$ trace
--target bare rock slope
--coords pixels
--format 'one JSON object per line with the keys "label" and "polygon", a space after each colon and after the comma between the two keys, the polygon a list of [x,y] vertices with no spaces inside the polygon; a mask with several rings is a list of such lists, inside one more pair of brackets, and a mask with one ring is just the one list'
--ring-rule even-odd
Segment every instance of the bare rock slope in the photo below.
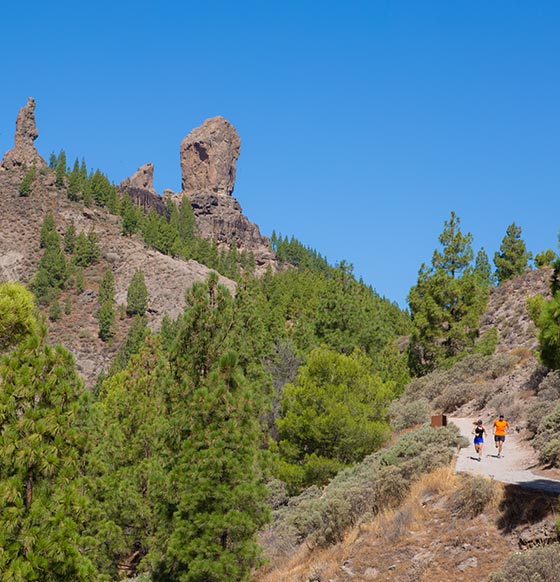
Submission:
{"label": "bare rock slope", "polygon": [[[17,172],[0,172],[0,282],[10,280],[28,283],[36,270],[41,254],[39,243],[40,227],[47,213],[53,214],[59,233],[63,236],[72,220],[78,232],[93,230],[98,237],[101,254],[101,262],[85,269],[86,289],[78,295],[72,288],[64,290],[60,299],[61,306],[69,302],[70,314],[63,313],[60,319],[49,326],[52,340],[68,347],[76,357],[79,369],[90,385],[99,372],[107,368],[124,338],[130,322],[126,319],[119,324],[119,332],[110,346],[97,338],[98,326],[96,316],[98,287],[104,272],[110,265],[115,275],[115,294],[117,304],[125,304],[127,289],[133,274],[140,269],[144,272],[148,293],[148,320],[151,328],[158,329],[165,314],[176,317],[184,308],[184,293],[196,281],[204,281],[210,273],[208,268],[194,261],[185,261],[167,256],[147,248],[138,237],[126,237],[121,234],[120,219],[100,209],[88,208],[68,200],[66,194],[55,189],[53,172],[47,169],[37,177],[30,197],[20,197],[17,190],[22,175]],[[222,277],[220,281],[233,291],[235,283]]]}

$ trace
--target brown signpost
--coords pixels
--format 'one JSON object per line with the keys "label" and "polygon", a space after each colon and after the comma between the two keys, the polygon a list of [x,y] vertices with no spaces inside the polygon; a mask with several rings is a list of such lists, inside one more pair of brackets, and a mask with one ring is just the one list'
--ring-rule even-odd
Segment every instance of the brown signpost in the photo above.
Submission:
{"label": "brown signpost", "polygon": [[438,414],[436,415],[432,415],[431,420],[431,426],[434,427],[438,427],[447,426],[447,419],[446,415],[442,414]]}

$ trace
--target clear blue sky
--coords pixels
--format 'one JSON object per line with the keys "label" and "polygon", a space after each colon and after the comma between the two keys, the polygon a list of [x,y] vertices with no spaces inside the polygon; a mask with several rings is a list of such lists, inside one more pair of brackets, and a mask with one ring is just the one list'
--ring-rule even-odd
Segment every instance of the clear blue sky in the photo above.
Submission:
{"label": "clear blue sky", "polygon": [[333,263],[343,259],[353,264],[356,273],[383,295],[404,305],[421,263],[430,261],[445,220],[453,209],[460,218],[463,230],[473,233],[475,252],[483,245],[492,260],[509,224],[517,222],[529,249],[535,253],[550,247],[556,251],[560,211],[560,2],[514,2],[510,0],[432,1],[189,1],[5,2],[0,25],[2,76],[0,95],[0,155],[12,146],[16,114],[30,95],[37,99],[38,148],[43,157],[64,148],[71,163],[78,156],[118,183],[148,161],[155,163],[155,189],[180,189],[179,145],[184,136],[210,116],[223,115],[235,125],[242,139],[235,195],[247,216],[268,236],[274,229],[316,249]]}

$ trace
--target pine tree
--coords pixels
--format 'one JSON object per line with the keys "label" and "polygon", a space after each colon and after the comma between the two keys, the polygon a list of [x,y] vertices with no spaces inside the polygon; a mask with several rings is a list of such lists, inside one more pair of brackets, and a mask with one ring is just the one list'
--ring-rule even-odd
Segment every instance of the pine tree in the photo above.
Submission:
{"label": "pine tree", "polygon": [[107,209],[110,213],[114,215],[118,215],[120,211],[120,202],[118,192],[118,188],[114,184],[110,184],[109,188],[106,205]]}
{"label": "pine tree", "polygon": [[140,315],[141,316],[145,314],[147,306],[148,294],[143,271],[137,270],[132,277],[127,290],[127,302],[126,313],[130,316]]}
{"label": "pine tree", "polygon": [[56,296],[51,304],[49,311],[49,320],[54,322],[59,320],[61,316],[62,312],[62,311],[58,298],[57,299]]}
{"label": "pine tree", "polygon": [[80,181],[81,185],[84,204],[87,206],[90,206],[92,202],[92,198],[90,180],[88,173],[86,164],[83,158],[80,167]]}
{"label": "pine tree", "polygon": [[115,310],[114,307],[114,276],[110,267],[106,271],[100,284],[99,294],[98,299],[100,308],[98,313],[99,329],[99,337],[104,341],[109,341],[114,335]]}
{"label": "pine tree", "polygon": [[[45,250],[39,262],[38,269],[31,282],[30,286],[38,301],[43,304],[49,302],[56,296],[57,292],[65,286],[68,276],[68,268],[65,257],[60,244],[60,237],[55,229],[48,228],[41,231],[41,238],[45,245]],[[45,219],[44,226],[47,219]]]}
{"label": "pine tree", "polygon": [[145,242],[148,246],[155,247],[157,248],[159,231],[159,216],[155,210],[156,209],[151,208],[147,215],[145,220],[142,226],[142,235]]}
{"label": "pine tree", "polygon": [[56,186],[60,188],[64,186],[65,179],[67,172],[67,165],[66,154],[64,150],[60,150],[60,152],[56,162],[55,170],[56,176]]}
{"label": "pine tree", "polygon": [[50,240],[58,238],[58,234],[56,229],[56,225],[54,219],[53,214],[50,212],[45,215],[42,223],[40,233],[40,248],[46,248]]}
{"label": "pine tree", "polygon": [[459,275],[465,271],[473,259],[472,240],[472,235],[468,233],[464,235],[460,229],[460,219],[452,210],[449,222],[445,220],[443,232],[439,235],[439,241],[443,248],[443,253],[435,249],[432,260],[432,266],[434,270],[441,270],[453,278]]}
{"label": "pine tree", "polygon": [[85,288],[85,278],[83,268],[80,267],[75,269],[75,283],[76,293],[79,294],[83,293],[83,292]]}
{"label": "pine tree", "polygon": [[84,513],[88,503],[81,486],[80,457],[86,435],[80,430],[79,419],[80,396],[83,390],[72,355],[62,347],[51,347],[45,343],[46,330],[43,326],[40,333],[27,339],[15,350],[4,357],[0,365],[0,416],[2,427],[0,435],[0,577],[4,580],[65,580],[88,581],[96,578],[95,569],[86,554],[82,534],[85,528]]}
{"label": "pine tree", "polygon": [[459,227],[460,220],[452,211],[450,221],[445,222],[444,230],[439,239],[444,251],[434,251],[431,268],[423,264],[419,272],[417,285],[411,289],[408,297],[413,323],[413,331],[409,348],[409,364],[412,372],[417,375],[426,373],[434,369],[445,360],[455,357],[472,349],[478,336],[479,318],[487,302],[489,290],[487,283],[481,284],[480,273],[477,274],[470,264],[473,257],[470,232],[464,236]]}
{"label": "pine tree", "polygon": [[98,245],[98,237],[93,228],[86,234],[83,230],[77,235],[74,248],[73,261],[74,264],[79,267],[86,267],[92,265],[99,259],[100,251]]}
{"label": "pine tree", "polygon": [[494,258],[494,263],[496,267],[496,276],[499,284],[516,276],[523,274],[528,267],[528,262],[532,257],[531,253],[526,250],[525,242],[521,238],[521,229],[514,222],[506,229],[506,234],[500,246],[500,251],[495,253]]}
{"label": "pine tree", "polygon": [[103,382],[95,412],[99,424],[93,456],[99,475],[95,483],[96,495],[100,501],[105,519],[114,524],[116,533],[115,542],[105,550],[112,559],[106,567],[113,580],[118,578],[117,564],[134,552],[142,559],[151,548],[154,533],[163,517],[156,513],[156,504],[169,463],[165,446],[167,423],[164,397],[167,378],[167,366],[156,340],[148,340],[139,353],[133,356],[126,368]]}
{"label": "pine tree", "polygon": [[194,387],[188,373],[181,383],[182,406],[172,418],[169,432],[178,436],[181,446],[170,468],[166,514],[173,516],[168,530],[161,531],[162,559],[155,561],[154,580],[175,580],[183,582],[197,582],[210,579],[215,582],[249,581],[251,570],[258,562],[260,552],[255,535],[269,517],[265,501],[267,493],[263,481],[257,402],[253,393],[248,389],[238,368],[236,356],[228,352],[216,362],[216,367]]}
{"label": "pine tree", "polygon": [[546,250],[536,254],[534,259],[534,263],[537,268],[541,268],[545,266],[550,266],[554,264],[559,258],[556,252],[551,249],[546,249]]}
{"label": "pine tree", "polygon": [[36,175],[36,169],[34,165],[32,168],[27,171],[21,183],[19,188],[19,192],[20,196],[25,197],[29,196],[31,192],[33,183]]}
{"label": "pine tree", "polygon": [[0,283],[0,353],[9,347],[16,344],[29,335],[33,333],[36,328],[36,324],[35,313],[36,309],[33,295],[20,283],[12,282]]}
{"label": "pine tree", "polygon": [[144,345],[147,339],[151,334],[150,329],[148,326],[146,317],[137,315],[133,317],[133,323],[129,330],[123,346],[113,361],[109,373],[114,374],[123,370],[128,363],[131,357],[139,352]]}
{"label": "pine tree", "polygon": [[111,185],[107,177],[98,169],[92,174],[92,175],[89,181],[90,183],[91,194],[94,201],[101,206],[107,206],[110,197]]}
{"label": "pine tree", "polygon": [[67,187],[68,198],[73,201],[77,201],[81,199],[82,195],[83,186],[83,182],[82,177],[80,171],[80,165],[77,157],[76,159],[73,168],[68,177],[68,189]]}
{"label": "pine tree", "polygon": [[65,252],[72,254],[75,250],[76,238],[76,230],[74,220],[72,219],[65,233],[64,238],[64,248]]}
{"label": "pine tree", "polygon": [[488,256],[486,252],[483,247],[482,247],[477,254],[475,262],[474,272],[481,284],[482,285],[491,286],[494,282],[494,278]]}
{"label": "pine tree", "polygon": [[180,375],[187,374],[197,386],[208,375],[227,346],[226,340],[233,324],[233,300],[227,288],[218,282],[218,275],[212,272],[205,283],[195,282],[191,289],[187,291],[185,298],[185,311],[170,359],[172,368]]}
{"label": "pine tree", "polygon": [[137,232],[140,222],[139,212],[137,208],[130,199],[130,198],[126,192],[122,196],[120,208],[120,214],[122,218],[122,234],[128,236]]}

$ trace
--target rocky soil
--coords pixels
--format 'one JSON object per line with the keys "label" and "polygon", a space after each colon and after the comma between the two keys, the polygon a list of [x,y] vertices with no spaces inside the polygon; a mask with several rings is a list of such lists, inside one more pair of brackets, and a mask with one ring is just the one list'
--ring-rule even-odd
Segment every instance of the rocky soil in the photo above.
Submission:
{"label": "rocky soil", "polygon": [[[14,280],[28,283],[36,270],[41,254],[39,239],[41,224],[46,214],[52,211],[59,233],[63,236],[72,219],[78,232],[93,229],[98,236],[101,255],[99,263],[85,269],[86,288],[79,296],[74,289],[65,290],[60,299],[61,306],[69,299],[72,313],[62,315],[60,320],[49,324],[51,340],[69,348],[75,355],[79,370],[90,386],[101,370],[106,370],[126,335],[130,322],[125,319],[119,322],[119,331],[111,344],[104,343],[97,337],[98,323],[96,318],[98,285],[106,269],[110,266],[115,274],[115,295],[117,304],[124,305],[129,282],[136,270],[141,269],[144,273],[149,296],[147,313],[149,324],[154,330],[158,329],[165,314],[175,317],[183,310],[185,291],[196,281],[204,281],[210,272],[208,268],[194,261],[185,261],[167,256],[146,247],[138,237],[126,237],[121,234],[120,218],[110,215],[101,209],[91,208],[69,201],[65,193],[57,190],[53,171],[45,171],[36,178],[33,190],[29,197],[20,197],[17,190],[24,171],[0,172],[0,281]],[[221,282],[234,292],[235,283],[221,276]]]}

